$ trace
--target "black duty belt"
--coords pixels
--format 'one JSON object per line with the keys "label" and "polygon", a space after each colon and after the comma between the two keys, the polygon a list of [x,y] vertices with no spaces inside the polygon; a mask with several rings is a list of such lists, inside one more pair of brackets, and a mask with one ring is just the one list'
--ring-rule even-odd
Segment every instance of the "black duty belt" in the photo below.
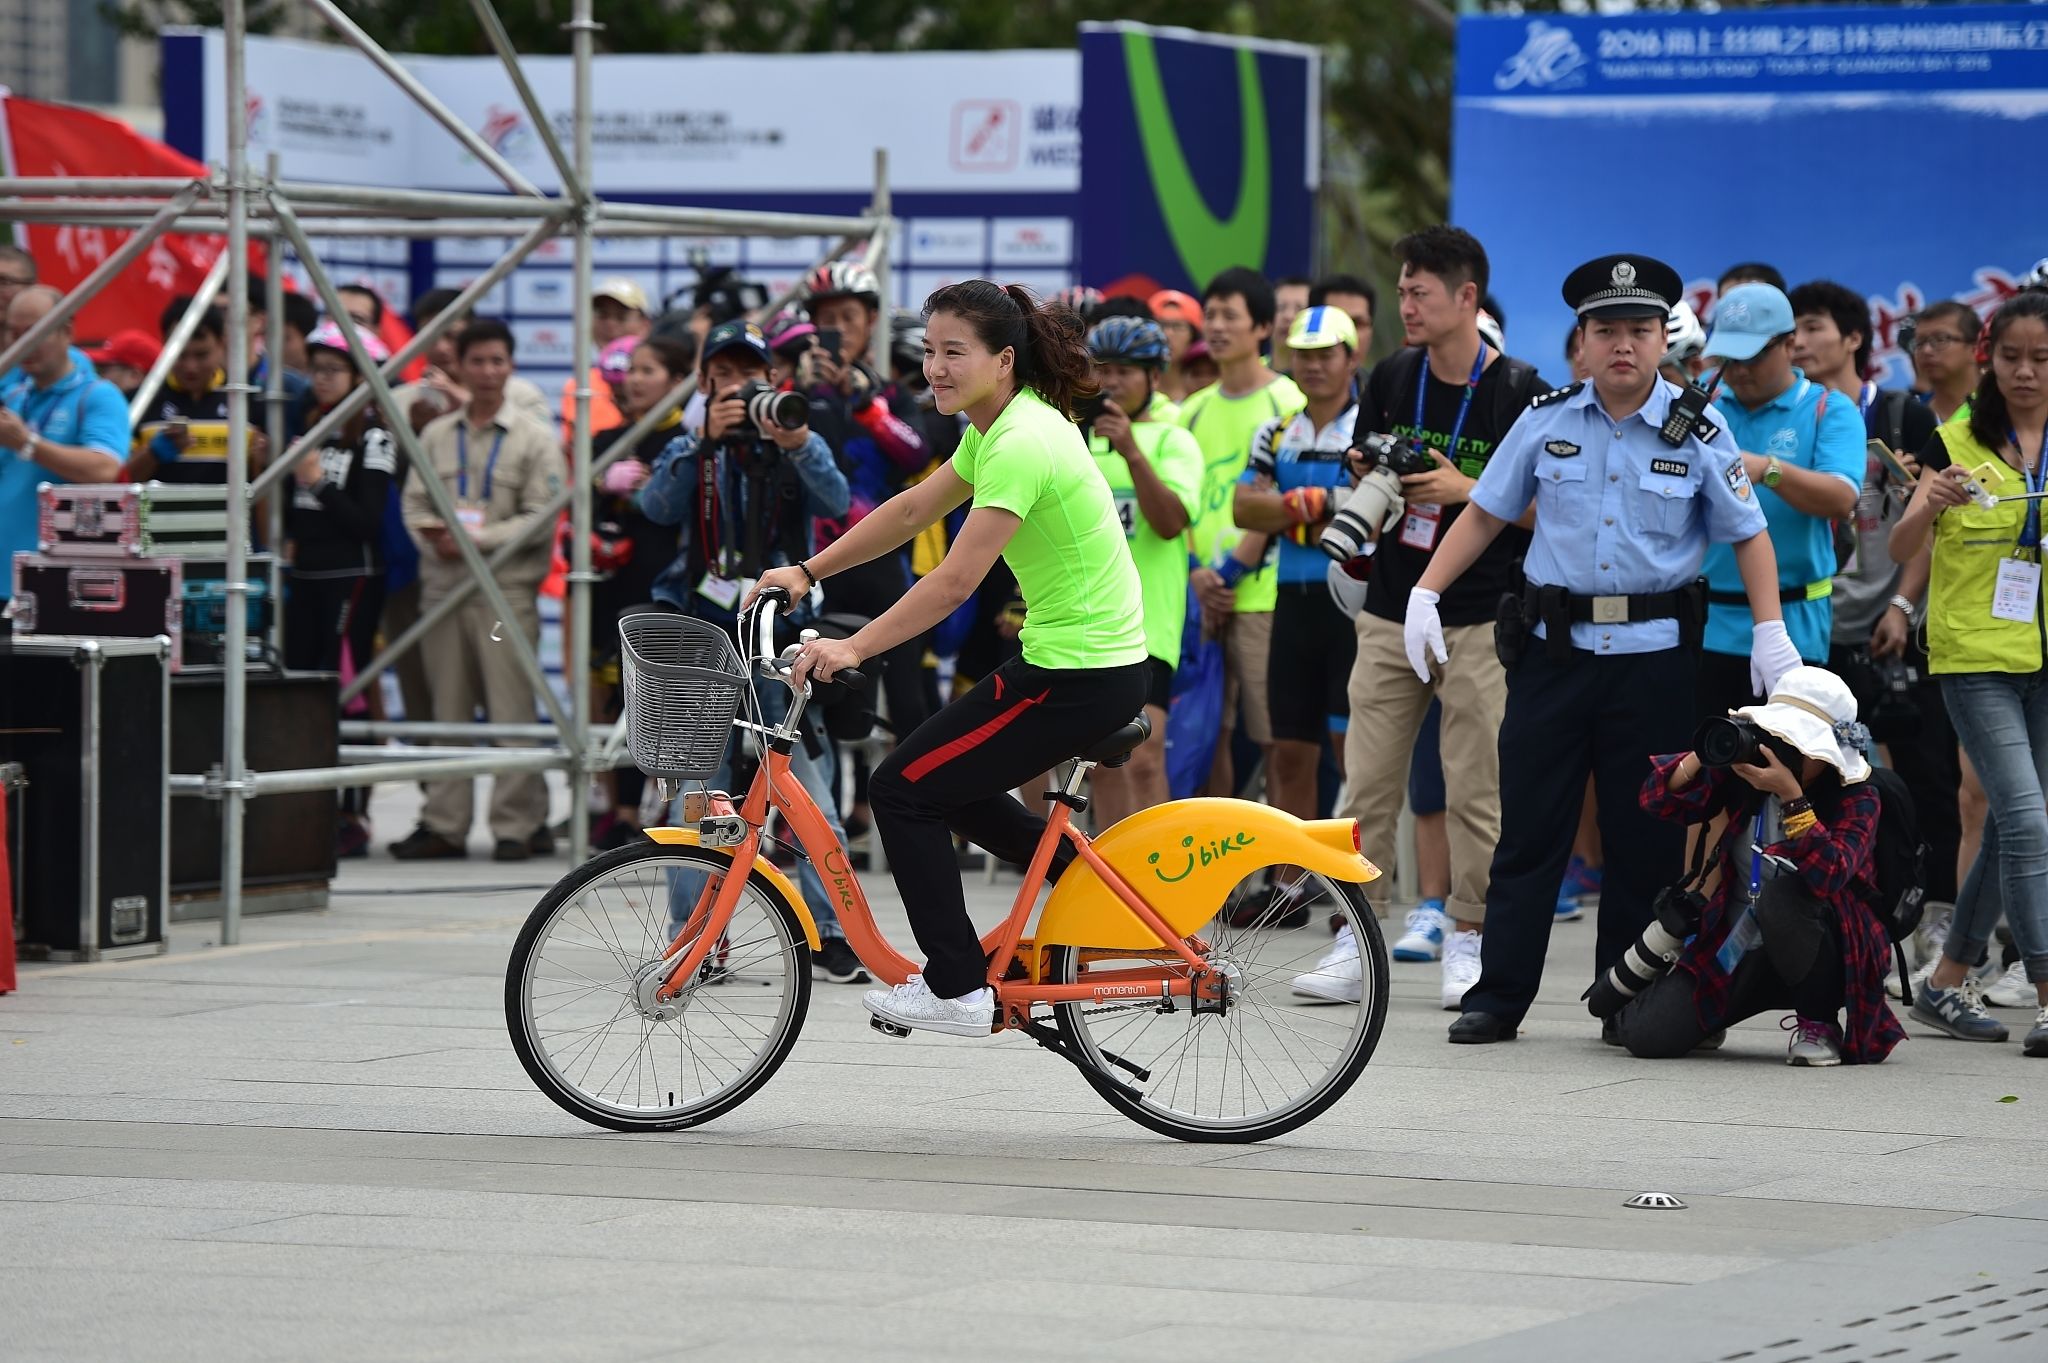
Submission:
{"label": "black duty belt", "polygon": [[[1542,592],[1557,591],[1564,595],[1571,622],[1604,624],[1648,622],[1679,617],[1686,594],[1684,590],[1631,595],[1583,596],[1565,593],[1555,588],[1539,588],[1531,586],[1531,594],[1539,599]],[[1538,603],[1538,618],[1542,608]]]}

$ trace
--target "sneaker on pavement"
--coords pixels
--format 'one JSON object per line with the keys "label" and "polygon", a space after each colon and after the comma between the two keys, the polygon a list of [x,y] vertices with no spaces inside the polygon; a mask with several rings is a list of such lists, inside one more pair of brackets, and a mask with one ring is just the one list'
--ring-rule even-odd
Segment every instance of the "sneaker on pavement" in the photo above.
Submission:
{"label": "sneaker on pavement", "polygon": [[2029,1057],[2048,1058],[2048,1005],[2038,1008],[2033,1025],[2023,1042],[2023,1054]]}
{"label": "sneaker on pavement", "polygon": [[[1939,960],[1938,952],[1912,971],[1910,982],[1911,993],[1916,999],[1926,986]],[[1903,1000],[1906,996],[1901,986],[1897,965],[1895,960],[1885,974],[1885,990],[1891,998]]]}
{"label": "sneaker on pavement", "polygon": [[1914,1001],[1909,1011],[1912,1017],[1958,1039],[1969,1041],[2003,1042],[2008,1039],[2008,1030],[2004,1024],[1988,1017],[1973,981],[1967,979],[1952,989],[1939,989],[1928,983],[1916,986]]}
{"label": "sneaker on pavement", "polygon": [[863,984],[872,982],[872,977],[845,939],[837,936],[822,937],[819,951],[813,957],[813,975],[837,984]]}
{"label": "sneaker on pavement", "polygon": [[1340,929],[1334,945],[1317,963],[1312,971],[1296,976],[1292,983],[1292,992],[1299,997],[1322,1002],[1356,1004],[1362,1000],[1362,964],[1355,934],[1348,923]]}
{"label": "sneaker on pavement", "polygon": [[1407,916],[1403,935],[1395,942],[1391,950],[1392,960],[1406,962],[1436,961],[1442,953],[1446,923],[1444,901],[1437,899],[1424,899]]}
{"label": "sneaker on pavement", "polygon": [[1599,897],[1603,882],[1603,872],[1601,868],[1593,867],[1577,856],[1573,856],[1570,860],[1561,886],[1560,897],[1580,900]]}
{"label": "sneaker on pavement", "polygon": [[524,862],[533,856],[529,840],[516,839],[500,839],[495,842],[492,859],[497,862]]}
{"label": "sneaker on pavement", "polygon": [[1444,1011],[1460,1011],[1465,993],[1478,982],[1481,974],[1481,933],[1467,931],[1453,931],[1443,946],[1441,1001]]}
{"label": "sneaker on pavement", "polygon": [[534,856],[552,856],[557,848],[553,832],[544,824],[527,839],[528,851]]}
{"label": "sneaker on pavement", "polygon": [[1565,896],[1561,893],[1554,907],[1554,922],[1570,922],[1582,919],[1584,914],[1577,899]]}
{"label": "sneaker on pavement", "polygon": [[988,1036],[992,1033],[994,1013],[994,993],[986,986],[958,999],[944,999],[933,994],[919,973],[893,989],[872,989],[863,996],[863,1006],[873,1015],[903,1028],[964,1036]]}
{"label": "sneaker on pavement", "polygon": [[1939,959],[1951,922],[1954,905],[1929,902],[1922,919],[1908,940],[1908,954],[1917,967]]}
{"label": "sneaker on pavement", "polygon": [[427,859],[458,859],[467,857],[466,847],[442,836],[421,825],[405,838],[388,846],[393,858],[404,860]]}
{"label": "sneaker on pavement", "polygon": [[2039,1004],[2036,987],[2026,977],[2024,962],[2016,959],[1997,979],[1983,989],[1983,999],[1990,1007],[2020,1009],[2033,1008]]}
{"label": "sneaker on pavement", "polygon": [[1820,1022],[1795,1015],[1780,1024],[1791,1033],[1786,1060],[1787,1065],[1802,1067],[1833,1067],[1841,1064],[1841,1032],[1833,1022]]}

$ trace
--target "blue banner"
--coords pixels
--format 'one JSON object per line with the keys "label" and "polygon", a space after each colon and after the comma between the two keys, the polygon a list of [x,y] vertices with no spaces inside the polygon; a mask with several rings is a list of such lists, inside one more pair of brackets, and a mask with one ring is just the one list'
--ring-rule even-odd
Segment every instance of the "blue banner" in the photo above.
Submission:
{"label": "blue banner", "polygon": [[1196,292],[1225,267],[1246,264],[1272,275],[1307,272],[1313,258],[1314,196],[1318,175],[1320,75],[1318,54],[1312,48],[1121,23],[1081,25],[1083,155],[1078,266],[1082,281],[1106,290],[1142,293],[1166,286]]}
{"label": "blue banner", "polygon": [[1719,272],[1739,261],[1767,261],[1794,283],[1827,277],[1862,292],[1871,303],[1879,381],[1908,382],[1911,364],[1897,347],[1897,323],[1928,302],[1954,296],[1988,312],[2048,248],[2048,178],[2036,173],[2048,134],[2048,13],[2035,6],[1945,6],[1933,9],[1845,8],[1569,18],[1554,15],[1464,19],[1460,26],[1453,133],[1453,217],[1487,244],[1513,350],[1556,372],[1571,317],[1558,292],[1566,272],[1589,257],[1637,250],[1671,262],[1704,316]]}

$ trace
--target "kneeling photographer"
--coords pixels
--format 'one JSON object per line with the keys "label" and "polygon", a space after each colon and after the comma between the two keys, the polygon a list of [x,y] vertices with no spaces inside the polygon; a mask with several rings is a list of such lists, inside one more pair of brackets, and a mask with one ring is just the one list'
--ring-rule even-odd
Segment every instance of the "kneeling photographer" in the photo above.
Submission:
{"label": "kneeling photographer", "polygon": [[1785,673],[1767,702],[1704,721],[1695,740],[1699,751],[1656,758],[1640,799],[1646,812],[1668,822],[1702,826],[1724,811],[1730,816],[1711,868],[1697,845],[1687,880],[1658,894],[1655,922],[1587,994],[1594,1015],[1615,1018],[1618,1042],[1638,1058],[1673,1058],[1720,1045],[1723,1028],[1769,1010],[1793,1009],[1787,1064],[1810,1066],[1881,1062],[1904,1035],[1882,992],[1891,944],[1872,907],[1878,896],[1874,851],[1881,808],[1849,687],[1827,670],[1805,665]]}
{"label": "kneeling photographer", "polygon": [[[653,582],[658,604],[732,630],[748,586],[766,570],[800,562],[812,553],[812,520],[844,515],[849,503],[849,484],[824,440],[809,429],[810,407],[801,395],[777,390],[768,383],[771,351],[759,326],[738,319],[715,326],[705,338],[699,372],[700,390],[708,395],[703,436],[682,434],[666,445],[636,496],[638,509],[652,522],[678,527],[677,556]],[[833,982],[860,983],[869,979],[845,941],[821,882],[807,859],[799,863],[800,887],[816,915],[823,940],[815,968]],[[822,732],[808,734],[792,758],[792,770],[826,816],[834,836],[845,842],[835,797],[836,763]],[[764,722],[775,723],[785,714],[790,692],[780,682],[754,679]],[[809,603],[801,603],[788,619],[793,627],[811,623]],[[733,788],[730,746],[725,766],[713,787]]]}

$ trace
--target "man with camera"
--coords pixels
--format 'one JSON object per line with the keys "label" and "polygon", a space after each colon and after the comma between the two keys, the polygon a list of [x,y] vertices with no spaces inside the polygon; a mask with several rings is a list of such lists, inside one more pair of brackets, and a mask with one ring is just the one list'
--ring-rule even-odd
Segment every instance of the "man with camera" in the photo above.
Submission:
{"label": "man with camera", "polygon": [[1267,694],[1274,743],[1267,773],[1267,794],[1271,804],[1303,818],[1316,817],[1320,758],[1325,737],[1340,754],[1350,715],[1345,693],[1356,647],[1349,620],[1336,609],[1326,585],[1328,558],[1316,544],[1348,483],[1345,453],[1350,449],[1358,406],[1353,380],[1357,335],[1351,318],[1334,306],[1318,306],[1298,312],[1285,342],[1294,364],[1293,378],[1308,402],[1301,414],[1266,422],[1253,438],[1250,460],[1233,496],[1233,517],[1238,528],[1276,538],[1279,547]]}
{"label": "man with camera", "polygon": [[[699,390],[708,394],[703,435],[681,434],[662,451],[635,497],[640,511],[657,524],[678,526],[678,555],[654,582],[653,594],[660,605],[732,629],[749,583],[769,569],[800,562],[814,551],[812,520],[845,515],[849,504],[848,482],[826,444],[809,426],[811,407],[800,394],[777,390],[767,382],[772,353],[758,324],[734,319],[712,328],[705,338],[699,369]],[[799,864],[799,884],[818,921],[822,940],[815,970],[835,983],[865,983],[870,978],[846,943],[818,874],[807,859]],[[823,734],[807,728],[806,739],[792,755],[792,770],[825,815],[835,838],[845,841],[836,799],[837,765]],[[786,711],[790,692],[783,684],[756,678],[753,685],[766,722],[776,723]],[[800,627],[815,613],[805,601],[788,619]],[[729,765],[713,784],[731,788]]]}
{"label": "man with camera", "polygon": [[1499,739],[1501,831],[1488,882],[1480,979],[1464,995],[1450,1041],[1479,1045],[1513,1038],[1535,997],[1588,773],[1594,775],[1605,861],[1594,966],[1604,974],[1648,924],[1653,896],[1679,872],[1681,834],[1647,815],[1636,803],[1652,754],[1682,749],[1692,727],[1691,697],[1705,607],[1696,583],[1709,541],[1730,542],[1758,622],[1753,661],[1769,685],[1800,663],[1779,616],[1776,560],[1740,452],[1698,390],[1683,390],[1658,376],[1669,310],[1681,295],[1681,279],[1668,264],[1629,254],[1590,260],[1566,278],[1563,296],[1579,317],[1590,380],[1537,398],[1493,453],[1460,517],[1409,594],[1403,629],[1407,658],[1419,678],[1452,664],[1438,603],[1533,501],[1536,515],[1521,590],[1500,599],[1494,638],[1508,681]]}
{"label": "man with camera", "polygon": [[[1448,661],[1435,675],[1420,677],[1407,664],[1402,632],[1411,590],[1435,557],[1444,536],[1461,518],[1475,482],[1527,405],[1547,387],[1533,367],[1484,342],[1478,329],[1479,303],[1489,284],[1489,264],[1482,244],[1461,229],[1440,224],[1399,240],[1399,310],[1407,348],[1374,366],[1364,386],[1358,429],[1374,433],[1352,443],[1361,488],[1321,541],[1330,557],[1372,556],[1363,610],[1353,624],[1357,649],[1346,682],[1348,815],[1359,820],[1362,844],[1382,852],[1391,845],[1413,750],[1433,696],[1441,701],[1440,740],[1446,787],[1452,882],[1447,906],[1418,905],[1392,950],[1397,960],[1442,960],[1441,1000],[1453,1009],[1479,975],[1481,926],[1487,910],[1487,864],[1500,833],[1498,746],[1507,685],[1490,636],[1499,597],[1517,587],[1516,562],[1527,542],[1526,529],[1513,525],[1491,543],[1436,609],[1445,631]],[[1379,913],[1387,912],[1391,877],[1368,887]]]}

